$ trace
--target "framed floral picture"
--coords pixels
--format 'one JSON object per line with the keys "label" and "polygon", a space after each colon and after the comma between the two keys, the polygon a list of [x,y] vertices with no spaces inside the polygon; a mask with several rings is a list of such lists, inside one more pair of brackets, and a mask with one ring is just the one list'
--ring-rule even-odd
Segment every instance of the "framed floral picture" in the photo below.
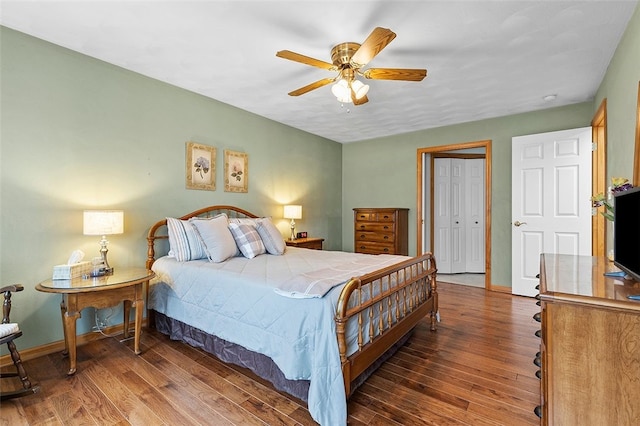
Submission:
{"label": "framed floral picture", "polygon": [[215,173],[216,175],[216,148],[209,146],[203,145],[193,142],[186,142],[186,189],[208,190],[213,191],[216,189]]}
{"label": "framed floral picture", "polygon": [[224,170],[225,192],[248,192],[248,154],[240,152],[225,150],[224,153],[225,158],[224,163]]}

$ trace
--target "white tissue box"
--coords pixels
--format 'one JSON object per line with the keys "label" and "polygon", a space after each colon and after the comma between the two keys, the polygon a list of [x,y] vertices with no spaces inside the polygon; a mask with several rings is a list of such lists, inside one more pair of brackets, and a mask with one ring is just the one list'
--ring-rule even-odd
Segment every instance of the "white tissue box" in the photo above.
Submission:
{"label": "white tissue box", "polygon": [[92,263],[89,261],[83,261],[75,264],[67,265],[57,265],[53,267],[53,280],[60,279],[71,279],[79,277],[90,274],[92,269]]}

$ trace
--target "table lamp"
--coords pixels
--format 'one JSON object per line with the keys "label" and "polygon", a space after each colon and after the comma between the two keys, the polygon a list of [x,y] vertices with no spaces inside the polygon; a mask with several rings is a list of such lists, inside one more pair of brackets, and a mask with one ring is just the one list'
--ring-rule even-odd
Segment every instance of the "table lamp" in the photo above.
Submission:
{"label": "table lamp", "polygon": [[123,210],[85,210],[83,213],[83,235],[101,235],[100,246],[101,257],[107,274],[113,273],[113,268],[108,264],[107,255],[108,252],[106,235],[123,234]]}
{"label": "table lamp", "polygon": [[284,219],[291,219],[291,233],[290,240],[296,240],[295,229],[295,219],[302,219],[302,206],[298,205],[284,205]]}

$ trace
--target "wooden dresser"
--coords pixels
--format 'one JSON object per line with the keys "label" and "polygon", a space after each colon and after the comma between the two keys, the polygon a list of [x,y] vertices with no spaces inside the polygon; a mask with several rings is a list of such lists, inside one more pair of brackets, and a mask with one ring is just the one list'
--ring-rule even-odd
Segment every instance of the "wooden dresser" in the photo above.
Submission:
{"label": "wooden dresser", "polygon": [[640,425],[640,302],[627,299],[628,294],[640,294],[640,284],[604,276],[604,272],[614,269],[612,263],[602,257],[543,254],[541,260],[540,293],[541,309],[541,411],[542,425]]}
{"label": "wooden dresser", "polygon": [[354,248],[356,253],[381,254],[387,254],[408,255],[408,213],[409,209],[403,208],[354,208]]}

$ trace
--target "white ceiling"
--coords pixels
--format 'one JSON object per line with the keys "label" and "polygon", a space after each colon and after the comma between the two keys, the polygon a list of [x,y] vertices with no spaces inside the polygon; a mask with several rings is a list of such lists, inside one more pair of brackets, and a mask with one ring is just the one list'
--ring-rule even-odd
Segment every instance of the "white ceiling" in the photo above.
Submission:
{"label": "white ceiling", "polygon": [[[343,143],[362,140],[592,100],[635,7],[638,0],[612,1],[481,1],[321,1],[317,0],[275,1],[218,0],[182,1],[169,0],[113,1],[1,0],[0,21],[3,25],[139,73],[206,96],[302,130]],[[334,74],[329,71],[276,57],[275,52],[286,49],[328,62],[333,45],[348,41],[361,43],[377,25],[393,30],[398,36],[365,67],[426,68],[429,74],[422,82],[370,81],[369,103],[359,106],[338,104],[328,85],[298,97],[287,96],[288,92]],[[557,94],[555,101],[545,103],[543,96]]]}

